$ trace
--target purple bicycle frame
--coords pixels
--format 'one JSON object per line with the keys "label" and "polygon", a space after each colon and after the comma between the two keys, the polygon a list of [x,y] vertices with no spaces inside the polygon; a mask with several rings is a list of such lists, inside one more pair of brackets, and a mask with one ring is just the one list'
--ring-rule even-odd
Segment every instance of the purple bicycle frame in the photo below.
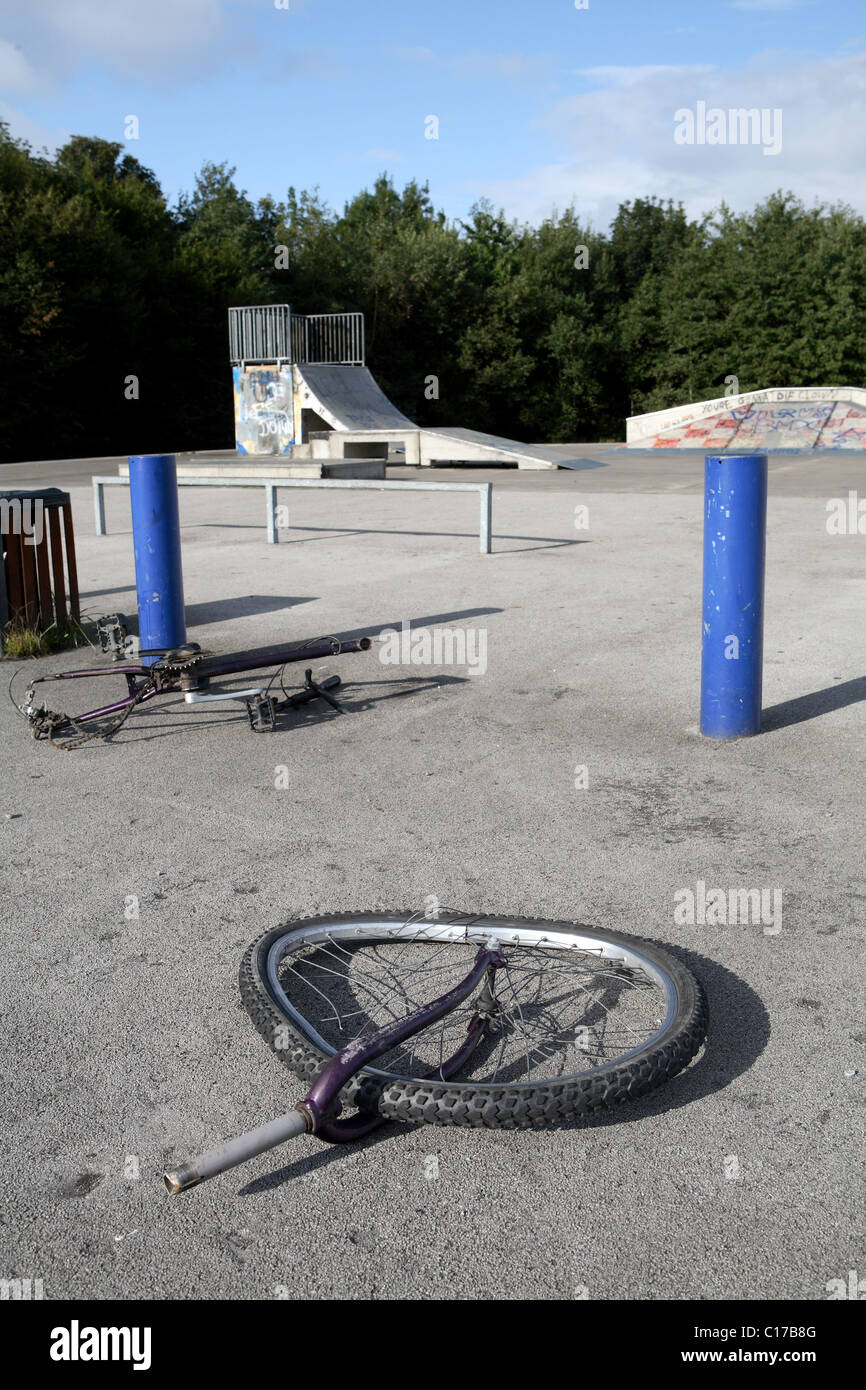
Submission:
{"label": "purple bicycle frame", "polygon": [[[125,677],[129,693],[126,698],[74,717],[75,724],[85,724],[120,712],[137,703],[142,704],[160,694],[194,690],[203,679],[307,660],[313,661],[340,654],[369,650],[372,640],[366,637],[344,640],[333,637],[301,645],[295,644],[264,648],[252,653],[203,658],[183,674],[161,671],[158,666],[147,667],[139,664],[127,664],[54,673],[33,679],[31,686],[53,680],[69,680],[119,675]],[[54,725],[55,733],[71,727],[71,719]]]}
{"label": "purple bicycle frame", "polygon": [[305,1097],[287,1114],[228,1141],[162,1175],[167,1191],[174,1195],[302,1133],[311,1133],[331,1143],[345,1142],[360,1138],[387,1121],[385,1115],[360,1113],[348,1119],[338,1119],[342,1107],[337,1097],[344,1085],[364,1067],[422,1029],[453,1011],[487,975],[479,1005],[469,1024],[466,1038],[456,1053],[422,1078],[447,1080],[459,1070],[488,1031],[492,1030],[495,1007],[492,991],[492,977],[506,962],[498,946],[492,943],[479,949],[469,975],[451,990],[398,1021],[383,1026],[369,1036],[355,1039],[334,1055],[319,1074]]}

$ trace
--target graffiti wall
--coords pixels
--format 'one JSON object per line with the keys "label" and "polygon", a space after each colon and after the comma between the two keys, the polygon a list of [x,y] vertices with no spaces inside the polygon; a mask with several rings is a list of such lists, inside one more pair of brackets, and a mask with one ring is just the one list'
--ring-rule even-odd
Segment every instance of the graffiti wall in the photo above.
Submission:
{"label": "graffiti wall", "polygon": [[675,424],[646,439],[643,447],[678,449],[696,449],[708,452],[738,449],[749,451],[866,449],[866,411],[848,402],[816,399],[808,402],[767,406],[751,403],[699,419]]}
{"label": "graffiti wall", "polygon": [[289,455],[294,439],[292,395],[292,368],[288,365],[279,367],[273,366],[233,367],[234,402],[236,446],[239,453],[250,455]]}
{"label": "graffiti wall", "polygon": [[815,447],[829,449],[837,449],[850,448],[866,450],[866,411],[844,403],[838,403],[835,408],[820,438]]}

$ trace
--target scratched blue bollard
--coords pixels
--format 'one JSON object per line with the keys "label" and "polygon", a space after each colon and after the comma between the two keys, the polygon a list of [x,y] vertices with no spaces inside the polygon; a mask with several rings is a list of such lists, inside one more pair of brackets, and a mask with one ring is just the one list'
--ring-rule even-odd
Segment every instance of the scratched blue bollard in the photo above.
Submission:
{"label": "scratched blue bollard", "polygon": [[758,734],[761,725],[767,473],[767,455],[705,456],[705,469],[701,699],[700,727],[702,735],[721,740]]}
{"label": "scratched blue bollard", "polygon": [[[141,648],[172,648],[185,644],[186,638],[176,464],[175,455],[147,455],[129,457],[129,471],[135,568]],[[142,656],[142,665],[150,665],[157,658]]]}

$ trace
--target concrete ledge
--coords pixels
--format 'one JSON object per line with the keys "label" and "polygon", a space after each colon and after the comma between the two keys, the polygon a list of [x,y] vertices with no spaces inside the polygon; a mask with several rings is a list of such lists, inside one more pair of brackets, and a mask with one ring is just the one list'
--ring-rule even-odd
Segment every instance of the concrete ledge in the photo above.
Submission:
{"label": "concrete ledge", "polygon": [[[283,478],[318,479],[324,477],[364,478],[385,478],[385,464],[381,459],[368,457],[329,461],[325,459],[292,459],[284,457],[248,462],[242,459],[220,460],[201,460],[178,459],[176,467],[178,479],[199,477],[264,479]],[[128,461],[118,465],[118,477],[129,478]]]}
{"label": "concrete ledge", "polygon": [[254,463],[234,462],[226,463],[202,461],[195,463],[177,461],[177,477],[196,477],[200,476],[265,478],[278,477],[317,478],[322,476],[322,466],[318,461],[308,460],[297,461],[284,458],[263,459]]}

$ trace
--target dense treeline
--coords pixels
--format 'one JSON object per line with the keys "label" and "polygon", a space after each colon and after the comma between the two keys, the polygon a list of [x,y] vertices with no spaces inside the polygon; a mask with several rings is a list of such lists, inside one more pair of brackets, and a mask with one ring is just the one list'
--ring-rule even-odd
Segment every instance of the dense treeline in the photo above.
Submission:
{"label": "dense treeline", "polygon": [[368,361],[387,393],[407,414],[424,422],[456,423],[530,440],[622,439],[626,415],[723,392],[726,376],[737,376],[741,391],[776,385],[862,383],[866,377],[866,223],[849,208],[807,207],[791,194],[775,194],[749,214],[737,215],[725,206],[700,221],[689,220],[681,207],[653,199],[622,204],[608,234],[584,227],[570,210],[533,228],[509,222],[483,201],[464,223],[452,223],[432,206],[427,188],[410,181],[400,194],[384,175],[336,214],[314,193],[289,191],[285,202],[248,200],[225,165],[205,165],[191,194],[169,208],[154,175],[115,143],[76,135],[51,158],[36,154],[0,123],[0,460],[231,446],[234,442],[225,312],[229,305],[287,301],[299,312],[361,310],[366,314]]}

